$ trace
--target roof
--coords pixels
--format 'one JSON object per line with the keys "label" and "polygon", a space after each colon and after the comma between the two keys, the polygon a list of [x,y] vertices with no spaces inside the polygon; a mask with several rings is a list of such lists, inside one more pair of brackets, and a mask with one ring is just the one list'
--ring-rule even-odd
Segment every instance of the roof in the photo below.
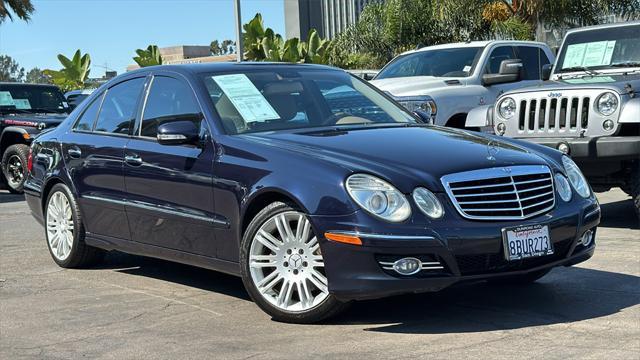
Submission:
{"label": "roof", "polygon": [[485,47],[489,45],[501,45],[505,44],[516,45],[533,45],[546,46],[546,44],[542,42],[527,41],[511,40],[489,40],[487,41],[478,41],[462,42],[442,44],[424,47],[418,49],[412,50],[402,53],[402,55],[418,52],[434,50],[445,49],[459,48],[472,47]]}
{"label": "roof", "polygon": [[231,72],[234,71],[239,72],[260,69],[291,68],[290,69],[322,70],[320,69],[328,70],[343,71],[340,69],[326,65],[312,64],[284,63],[269,62],[221,62],[217,63],[208,63],[182,64],[162,65],[142,68],[125,73],[126,74],[133,74],[140,72],[151,70],[164,70],[180,72],[199,73]]}
{"label": "roof", "polygon": [[627,21],[629,22],[624,22],[612,23],[595,25],[577,28],[571,29],[567,32],[567,34],[584,31],[594,30],[625,26],[640,25],[640,21]]}
{"label": "roof", "polygon": [[0,82],[0,85],[5,86],[17,85],[22,86],[39,86],[56,87],[57,89],[57,86],[52,84],[45,84],[31,83],[11,82]]}

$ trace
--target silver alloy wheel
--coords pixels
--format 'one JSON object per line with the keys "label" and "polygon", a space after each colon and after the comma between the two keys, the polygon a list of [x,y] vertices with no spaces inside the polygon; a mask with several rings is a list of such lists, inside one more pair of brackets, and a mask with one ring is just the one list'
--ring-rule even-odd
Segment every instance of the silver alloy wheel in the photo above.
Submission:
{"label": "silver alloy wheel", "polygon": [[279,309],[290,312],[296,312],[307,311],[320,305],[329,296],[327,279],[324,273],[324,264],[317,238],[313,232],[310,222],[304,214],[296,211],[288,211],[274,215],[262,224],[253,239],[249,253],[249,264],[252,281],[263,298]]}
{"label": "silver alloy wheel", "polygon": [[8,174],[7,179],[10,184],[14,187],[18,186],[22,181],[24,177],[24,166],[21,159],[18,155],[13,155],[8,158],[7,164],[7,172]]}
{"label": "silver alloy wheel", "polygon": [[69,201],[66,195],[59,191],[54,193],[48,203],[46,215],[46,221],[47,239],[52,253],[58,260],[63,261],[67,259],[72,249],[74,234],[74,224],[73,215]]}

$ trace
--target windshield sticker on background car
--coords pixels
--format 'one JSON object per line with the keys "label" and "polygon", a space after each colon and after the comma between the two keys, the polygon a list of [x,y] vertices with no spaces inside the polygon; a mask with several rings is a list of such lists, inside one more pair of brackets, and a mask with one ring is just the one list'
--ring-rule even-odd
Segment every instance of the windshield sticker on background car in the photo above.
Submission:
{"label": "windshield sticker on background car", "polygon": [[0,106],[14,106],[14,101],[10,92],[8,91],[0,91]]}
{"label": "windshield sticker on background car", "polygon": [[246,122],[263,122],[269,120],[276,120],[280,119],[278,114],[245,74],[234,74],[228,75],[213,76],[212,78],[226,95],[237,110]]}
{"label": "windshield sticker on background car", "polygon": [[17,110],[18,109],[31,109],[31,107],[30,103],[28,99],[13,99],[13,102]]}
{"label": "windshield sticker on background car", "polygon": [[603,83],[616,82],[614,81],[616,80],[611,77],[607,76],[596,76],[592,77],[571,79],[562,80],[564,81],[564,82],[572,84],[584,84],[599,83]]}
{"label": "windshield sticker on background car", "polygon": [[562,67],[562,69],[566,68],[588,66],[600,66],[610,64],[615,46],[616,42],[615,40],[611,41],[600,41],[587,43],[573,44],[569,45],[567,48],[564,61]]}

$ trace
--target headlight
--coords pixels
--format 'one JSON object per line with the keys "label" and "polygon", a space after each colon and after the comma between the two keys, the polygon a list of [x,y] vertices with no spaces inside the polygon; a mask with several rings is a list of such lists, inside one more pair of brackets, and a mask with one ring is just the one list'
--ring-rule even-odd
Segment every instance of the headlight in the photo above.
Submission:
{"label": "headlight", "polygon": [[375,216],[388,221],[395,222],[400,222],[406,220],[411,214],[411,209],[409,203],[403,194],[390,184],[385,181],[373,176],[364,174],[356,174],[348,177],[345,184],[348,193],[355,202],[366,211]]}
{"label": "headlight", "polygon": [[599,97],[596,102],[596,108],[599,113],[605,116],[608,116],[612,114],[617,110],[618,106],[618,99],[614,94],[610,92],[606,92]]}
{"label": "headlight", "polygon": [[516,105],[515,100],[509,97],[505,98],[506,99],[501,100],[498,106],[498,109],[499,113],[502,118],[509,119],[515,115],[516,109]]}
{"label": "headlight", "polygon": [[430,191],[424,188],[416,188],[413,192],[412,196],[416,204],[421,211],[430,218],[435,219],[442,217],[444,212],[443,208],[441,204],[435,195]]}
{"label": "headlight", "polygon": [[397,101],[406,109],[411,112],[418,110],[422,110],[430,116],[436,115],[437,111],[437,107],[435,101],[429,98],[425,98],[417,97],[414,98],[408,97],[404,98],[396,98]]}
{"label": "headlight", "polygon": [[587,182],[587,181],[576,164],[567,156],[563,156],[562,160],[565,171],[568,177],[569,181],[574,188],[578,194],[585,198],[587,198],[591,195],[591,191]]}
{"label": "headlight", "polygon": [[560,174],[556,174],[555,177],[555,184],[556,190],[562,199],[563,201],[568,202],[571,200],[572,196],[572,192],[571,188],[567,179],[564,175]]}

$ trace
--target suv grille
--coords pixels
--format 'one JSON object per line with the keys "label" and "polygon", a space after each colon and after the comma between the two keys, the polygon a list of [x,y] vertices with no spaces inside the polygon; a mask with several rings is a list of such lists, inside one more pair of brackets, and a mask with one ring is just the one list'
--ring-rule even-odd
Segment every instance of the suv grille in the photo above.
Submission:
{"label": "suv grille", "polygon": [[525,219],[548,211],[554,207],[555,202],[553,178],[548,167],[544,166],[516,166],[508,168],[494,168],[477,170],[447,175],[441,179],[445,188],[455,207],[463,217],[471,219],[486,220],[510,220]]}
{"label": "suv grille", "polygon": [[577,97],[543,98],[521,100],[519,106],[519,131],[538,132],[580,132],[587,129],[589,124],[589,116],[590,96]]}

